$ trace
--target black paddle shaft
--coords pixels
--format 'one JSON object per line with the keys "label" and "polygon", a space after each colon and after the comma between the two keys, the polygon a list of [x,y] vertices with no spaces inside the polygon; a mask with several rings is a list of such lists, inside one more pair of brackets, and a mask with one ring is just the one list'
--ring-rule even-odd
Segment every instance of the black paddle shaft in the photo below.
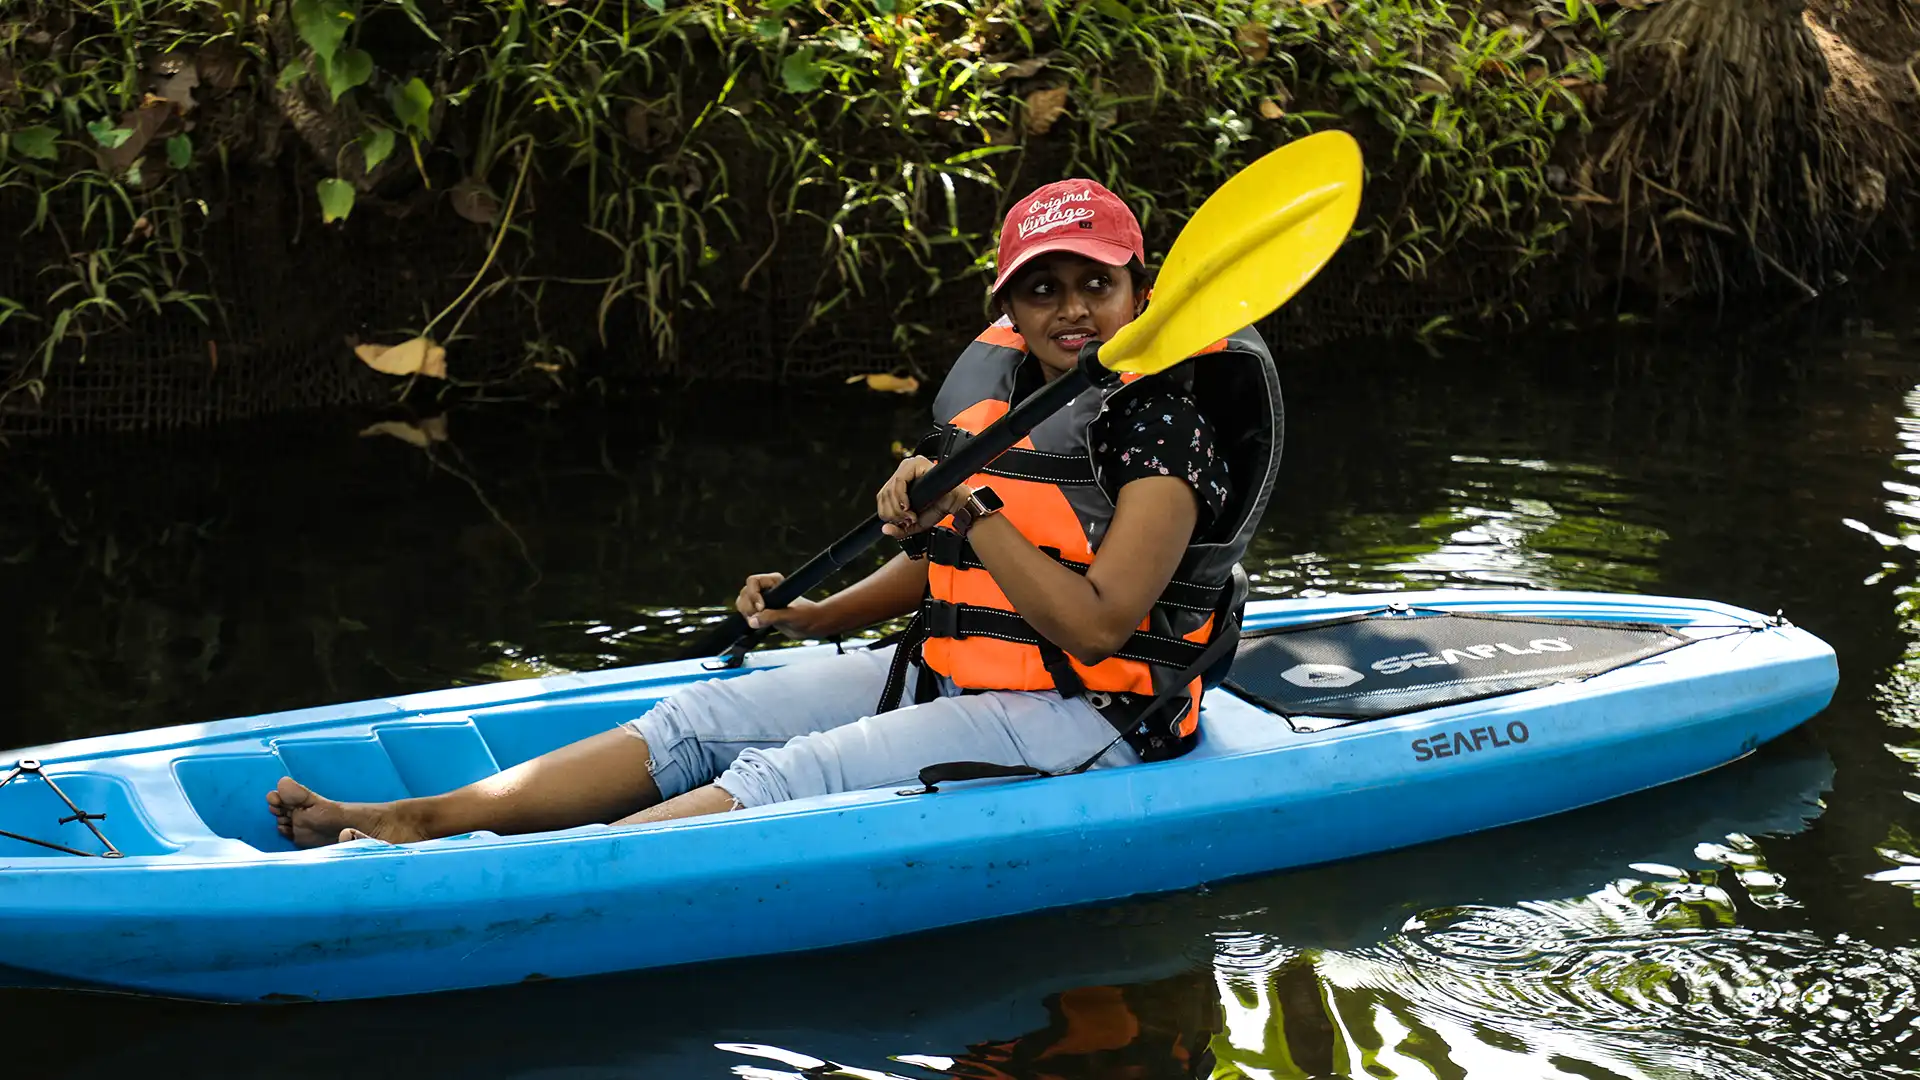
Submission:
{"label": "black paddle shaft", "polygon": [[[1120,376],[1098,363],[1098,343],[1090,343],[1082,349],[1077,368],[1053,380],[917,479],[909,488],[909,502],[916,515],[977,472],[1090,387],[1110,385]],[[886,522],[876,515],[847,533],[765,594],[766,609],[785,608],[881,540]],[[748,628],[745,617],[736,611],[702,640],[701,646],[684,657],[741,656],[769,631]]]}

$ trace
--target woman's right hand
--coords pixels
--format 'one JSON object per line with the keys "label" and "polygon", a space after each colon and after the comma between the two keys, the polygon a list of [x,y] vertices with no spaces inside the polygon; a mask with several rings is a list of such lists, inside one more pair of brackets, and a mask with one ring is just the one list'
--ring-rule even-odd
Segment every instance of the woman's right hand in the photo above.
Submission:
{"label": "woman's right hand", "polygon": [[802,597],[786,608],[768,609],[764,595],[785,580],[781,573],[763,573],[749,576],[736,599],[736,608],[747,620],[750,627],[755,629],[774,628],[791,638],[802,639],[820,636],[817,627],[820,604]]}

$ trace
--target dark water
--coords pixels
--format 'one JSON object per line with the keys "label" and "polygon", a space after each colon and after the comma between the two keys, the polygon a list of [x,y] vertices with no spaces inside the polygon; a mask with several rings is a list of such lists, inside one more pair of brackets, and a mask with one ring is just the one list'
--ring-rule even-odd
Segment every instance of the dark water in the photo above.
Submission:
{"label": "dark water", "polygon": [[[1843,679],[1832,708],[1739,765],[1617,803],[1456,841],[1173,897],[1021,919],[829,954],[418,999],[312,1007],[234,1008],[48,992],[0,992],[0,1013],[20,1075],[711,1077],[1824,1077],[1920,1076],[1920,843],[1920,273],[1907,271],[1814,306],[1668,328],[1556,334],[1433,355],[1353,347],[1289,358],[1290,466],[1254,566],[1266,595],[1436,584],[1607,589],[1709,596],[1788,616],[1837,646]],[[751,570],[792,567],[858,516],[924,403],[835,393],[803,401],[755,395],[666,397],[598,412],[460,413],[430,454],[348,417],[281,421],[194,439],[17,447],[0,452],[0,746],[559,670],[659,659]]]}

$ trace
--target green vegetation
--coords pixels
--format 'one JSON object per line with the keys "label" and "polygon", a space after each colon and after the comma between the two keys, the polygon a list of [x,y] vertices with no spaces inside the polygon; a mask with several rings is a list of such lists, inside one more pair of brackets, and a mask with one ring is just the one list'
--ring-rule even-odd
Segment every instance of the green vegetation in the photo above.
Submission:
{"label": "green vegetation", "polygon": [[[1251,156],[1320,127],[1354,129],[1369,146],[1373,193],[1360,233],[1368,266],[1410,280],[1458,252],[1512,274],[1548,256],[1570,217],[1547,183],[1559,133],[1588,124],[1583,105],[1603,80],[1619,10],[1584,0],[1538,3],[1517,14],[1424,0],[1360,4],[1227,0],[849,0],[842,2],[703,0],[458,0],[20,0],[0,37],[0,225],[24,230],[23,249],[43,255],[39,274],[0,296],[0,360],[12,333],[14,370],[0,372],[0,393],[40,393],[57,367],[170,312],[217,325],[222,301],[198,270],[197,241],[245,185],[298,183],[313,228],[352,229],[367,219],[449,209],[484,232],[470,263],[418,288],[419,324],[373,328],[394,338],[430,332],[459,380],[462,324],[481,304],[537,306],[555,290],[592,290],[600,336],[637,309],[656,358],[673,357],[684,312],[733,303],[778,256],[812,259],[819,276],[792,340],[857,315],[890,319],[903,357],[933,330],[918,318],[932,300],[975,305],[992,232],[1009,197],[1064,172],[1096,176],[1131,198],[1161,248],[1203,196]],[[530,333],[522,368],[567,383],[591,334]],[[592,269],[553,257],[591,237]],[[531,215],[512,199],[524,175]]]}

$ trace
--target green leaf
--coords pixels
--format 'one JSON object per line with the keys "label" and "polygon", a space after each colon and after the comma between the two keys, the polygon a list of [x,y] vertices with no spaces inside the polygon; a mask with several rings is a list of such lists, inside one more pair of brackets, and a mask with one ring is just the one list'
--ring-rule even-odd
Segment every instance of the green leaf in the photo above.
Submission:
{"label": "green leaf", "polygon": [[56,144],[58,133],[57,129],[44,125],[35,125],[14,132],[11,137],[11,146],[23,156],[31,159],[49,161],[56,160],[58,155]]}
{"label": "green leaf", "polygon": [[276,80],[276,89],[284,91],[308,74],[308,66],[303,59],[295,59],[282,68]]}
{"label": "green leaf", "polygon": [[396,116],[408,130],[423,138],[430,136],[430,123],[433,94],[423,81],[415,77],[402,86],[389,89],[389,102]]}
{"label": "green leaf", "polygon": [[644,0],[646,6],[658,14],[664,14],[665,8],[665,0]]}
{"label": "green leaf", "polygon": [[753,24],[754,33],[763,41],[772,41],[779,38],[785,29],[785,25],[781,20],[770,17],[762,17]]}
{"label": "green leaf", "polygon": [[170,137],[165,144],[166,154],[169,165],[176,170],[185,170],[192,162],[192,146],[189,138],[183,134]]}
{"label": "green leaf", "polygon": [[358,49],[348,49],[338,53],[333,60],[324,64],[324,73],[332,99],[337,102],[342,94],[355,87],[365,84],[371,77],[373,70],[373,62],[370,54]]}
{"label": "green leaf", "polygon": [[353,18],[352,10],[340,0],[294,0],[292,15],[298,35],[323,63],[331,61],[346,33],[347,25]]}
{"label": "green leaf", "polygon": [[322,211],[324,224],[347,218],[353,208],[356,196],[354,187],[345,181],[335,178],[319,180],[317,191]]}
{"label": "green leaf", "polygon": [[1119,0],[1095,0],[1093,6],[1098,12],[1126,25],[1132,25],[1137,19],[1135,12]]}
{"label": "green leaf", "polygon": [[890,15],[894,14],[897,8],[897,0],[876,0],[876,8],[878,12],[884,15]]}
{"label": "green leaf", "polygon": [[103,118],[87,124],[87,130],[100,145],[109,150],[123,146],[133,136],[133,129],[117,126],[114,121]]}
{"label": "green leaf", "polygon": [[790,91],[796,93],[808,93],[818,90],[824,82],[825,71],[815,62],[812,48],[808,47],[799,50],[786,58],[781,67],[782,84]]}
{"label": "green leaf", "polygon": [[324,61],[331,61],[340,48],[340,43],[348,37],[348,25],[353,19],[353,8],[343,0],[294,0],[294,28],[313,53]]}
{"label": "green leaf", "polygon": [[376,127],[371,129],[359,140],[366,168],[369,173],[391,154],[395,141],[395,133],[390,129],[383,127]]}

